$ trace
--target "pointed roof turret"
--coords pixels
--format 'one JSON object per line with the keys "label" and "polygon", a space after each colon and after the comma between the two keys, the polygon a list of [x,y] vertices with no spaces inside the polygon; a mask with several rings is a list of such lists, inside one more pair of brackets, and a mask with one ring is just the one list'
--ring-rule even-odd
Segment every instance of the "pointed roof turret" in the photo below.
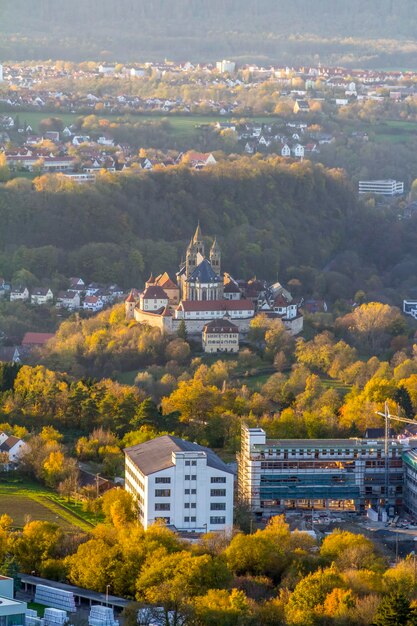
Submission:
{"label": "pointed roof turret", "polygon": [[125,302],[132,303],[136,302],[132,291],[131,290]]}
{"label": "pointed roof turret", "polygon": [[217,242],[217,237],[215,237],[211,247],[211,252],[219,252],[220,250],[220,248]]}
{"label": "pointed roof turret", "polygon": [[195,243],[198,241],[202,241],[202,234],[199,221],[192,241]]}
{"label": "pointed roof turret", "polygon": [[151,270],[151,273],[147,281],[145,282],[148,284],[150,284],[154,283],[154,279],[155,281],[153,274]]}

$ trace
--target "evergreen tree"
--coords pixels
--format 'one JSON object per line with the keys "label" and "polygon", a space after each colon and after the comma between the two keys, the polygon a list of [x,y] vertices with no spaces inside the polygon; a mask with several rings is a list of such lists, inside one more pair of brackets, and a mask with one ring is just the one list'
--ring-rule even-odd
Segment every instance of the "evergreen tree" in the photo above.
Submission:
{"label": "evergreen tree", "polygon": [[184,320],[181,320],[178,329],[177,334],[179,338],[184,340],[185,342],[187,339],[187,332],[186,325]]}
{"label": "evergreen tree", "polygon": [[5,362],[0,364],[0,392],[8,391],[13,389],[14,382],[19,371],[22,366],[16,363],[9,363]]}
{"label": "evergreen tree", "polygon": [[161,417],[161,415],[156,405],[150,397],[148,397],[140,404],[132,421],[131,424],[133,427],[138,428],[142,426],[158,427]]}
{"label": "evergreen tree", "polygon": [[402,385],[400,385],[395,393],[394,399],[400,406],[403,410],[407,418],[412,419],[414,418],[414,411],[410,396],[408,390]]}
{"label": "evergreen tree", "polygon": [[407,623],[412,614],[409,601],[407,599],[402,593],[397,592],[388,595],[383,598],[378,608],[373,622],[374,626],[406,626]]}

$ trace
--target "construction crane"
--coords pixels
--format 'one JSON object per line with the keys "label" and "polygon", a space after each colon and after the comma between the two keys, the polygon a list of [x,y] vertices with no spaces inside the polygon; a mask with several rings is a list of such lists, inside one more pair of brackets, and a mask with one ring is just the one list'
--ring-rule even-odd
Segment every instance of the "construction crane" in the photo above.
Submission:
{"label": "construction crane", "polygon": [[385,473],[385,503],[388,507],[389,476],[389,450],[390,428],[390,424],[391,420],[393,420],[409,424],[417,425],[417,420],[413,420],[395,415],[391,415],[389,407],[388,401],[385,400],[384,413],[377,411],[376,414],[380,416],[385,418],[385,430],[384,445],[385,465],[384,469]]}

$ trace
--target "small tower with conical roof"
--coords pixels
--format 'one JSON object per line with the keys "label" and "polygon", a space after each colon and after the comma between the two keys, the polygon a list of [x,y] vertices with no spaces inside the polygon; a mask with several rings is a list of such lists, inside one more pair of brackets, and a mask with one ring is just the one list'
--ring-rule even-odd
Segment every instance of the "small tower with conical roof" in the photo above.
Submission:
{"label": "small tower with conical roof", "polygon": [[132,291],[129,294],[129,295],[125,301],[125,312],[126,320],[133,320],[134,318],[134,312],[136,304],[136,301]]}
{"label": "small tower with conical roof", "polygon": [[211,247],[210,252],[210,262],[214,271],[219,275],[221,274],[221,251],[216,238],[215,238]]}
{"label": "small tower with conical roof", "polygon": [[149,288],[147,287],[152,286],[155,284],[155,280],[152,271],[148,279],[145,284],[145,288]]}

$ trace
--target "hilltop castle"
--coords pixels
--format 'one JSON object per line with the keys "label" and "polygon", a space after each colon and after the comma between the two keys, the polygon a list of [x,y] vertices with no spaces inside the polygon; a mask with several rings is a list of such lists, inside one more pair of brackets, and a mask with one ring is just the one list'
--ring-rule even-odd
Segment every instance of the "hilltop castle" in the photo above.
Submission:
{"label": "hilltop castle", "polygon": [[152,274],[146,282],[144,291],[136,297],[132,291],[125,302],[126,318],[158,327],[164,332],[175,333],[183,319],[189,334],[201,334],[207,324],[216,320],[225,320],[230,325],[235,325],[240,333],[246,333],[257,309],[269,315],[280,317],[291,333],[296,334],[302,330],[303,317],[299,312],[299,304],[294,303],[290,294],[278,283],[269,287],[262,281],[254,279],[247,282],[234,280],[228,273],[222,273],[221,250],[216,238],[212,243],[207,258],[205,254],[205,244],[199,224],[187,248],[184,262],[180,266],[175,283],[166,272],[154,278]]}

